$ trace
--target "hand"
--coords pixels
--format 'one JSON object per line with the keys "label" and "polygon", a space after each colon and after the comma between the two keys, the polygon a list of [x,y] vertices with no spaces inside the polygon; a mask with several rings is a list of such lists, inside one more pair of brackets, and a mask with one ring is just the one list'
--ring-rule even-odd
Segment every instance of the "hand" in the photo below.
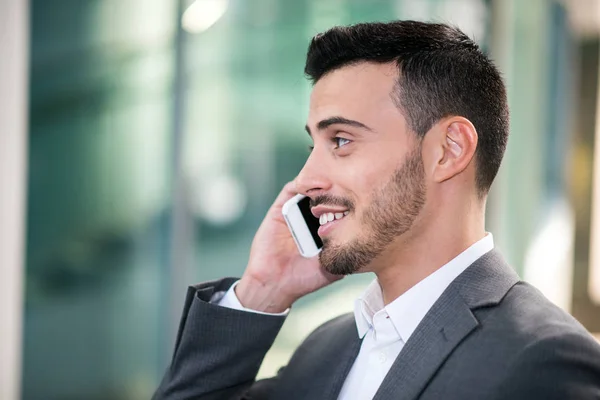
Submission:
{"label": "hand", "polygon": [[327,272],[321,267],[318,257],[304,258],[300,254],[282,215],[282,208],[285,202],[297,194],[295,182],[290,182],[283,189],[267,213],[253,240],[248,266],[236,289],[236,295],[244,307],[258,311],[274,313],[282,312],[288,308],[299,298],[342,278]]}

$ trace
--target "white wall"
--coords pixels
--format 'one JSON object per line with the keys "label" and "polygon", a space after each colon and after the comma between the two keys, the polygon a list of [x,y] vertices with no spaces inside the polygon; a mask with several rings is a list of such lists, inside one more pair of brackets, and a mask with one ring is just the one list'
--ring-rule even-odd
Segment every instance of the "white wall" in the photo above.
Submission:
{"label": "white wall", "polygon": [[28,2],[24,0],[0,0],[0,70],[0,400],[17,400],[20,396],[21,353],[23,286],[24,215],[25,207],[26,167],[28,50]]}

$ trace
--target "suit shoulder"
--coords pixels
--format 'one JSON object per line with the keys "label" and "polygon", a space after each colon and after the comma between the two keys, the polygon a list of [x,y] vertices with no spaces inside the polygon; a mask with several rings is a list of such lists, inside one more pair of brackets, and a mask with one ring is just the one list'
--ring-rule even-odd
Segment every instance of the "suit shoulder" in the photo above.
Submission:
{"label": "suit shoulder", "polygon": [[555,399],[596,399],[600,391],[600,345],[585,331],[568,327],[562,330],[541,328],[543,334],[537,336],[535,341],[531,341],[512,357],[512,362],[504,371],[504,376],[498,388],[499,398],[524,399],[534,398]]}
{"label": "suit shoulder", "polygon": [[346,313],[334,318],[329,320],[322,324],[309,334],[309,335],[305,341],[314,340],[322,340],[323,337],[340,334],[338,333],[342,331],[347,331],[350,329],[356,329],[355,321],[353,313]]}
{"label": "suit shoulder", "polygon": [[511,288],[497,308],[496,317],[498,321],[506,325],[515,335],[520,336],[524,339],[529,339],[533,342],[541,340],[560,337],[571,338],[583,338],[587,340],[595,341],[587,330],[571,315],[548,300],[540,291],[529,284],[524,282],[519,282]]}
{"label": "suit shoulder", "polygon": [[494,392],[498,394],[497,399],[528,399],[533,398],[556,399],[588,399],[590,393],[598,393],[600,382],[600,345],[578,321],[566,312],[548,300],[539,290],[524,282],[519,282],[511,288],[497,306],[484,308],[474,311],[480,320],[479,337],[491,350],[498,362],[498,383]]}
{"label": "suit shoulder", "polygon": [[316,348],[320,352],[333,346],[348,338],[358,337],[354,320],[353,314],[347,313],[329,320],[319,326],[315,329],[303,340],[294,353],[294,356],[302,355],[306,352],[313,352]]}
{"label": "suit shoulder", "polygon": [[327,355],[341,351],[346,346],[358,338],[353,315],[348,313],[339,316],[324,323],[311,332],[298,347],[294,352],[286,370],[286,372],[299,365],[303,365],[307,362],[312,363],[321,358],[327,359]]}

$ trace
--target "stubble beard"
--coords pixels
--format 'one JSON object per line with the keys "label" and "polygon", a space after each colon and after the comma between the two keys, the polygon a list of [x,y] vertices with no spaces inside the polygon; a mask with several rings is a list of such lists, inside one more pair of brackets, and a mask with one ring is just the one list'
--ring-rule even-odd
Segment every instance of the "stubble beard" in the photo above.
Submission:
{"label": "stubble beard", "polygon": [[394,172],[389,182],[374,194],[374,199],[364,213],[361,219],[361,224],[366,227],[365,233],[346,244],[335,244],[328,238],[323,239],[323,249],[319,255],[320,263],[325,270],[336,275],[349,275],[364,270],[375,259],[399,236],[407,232],[412,226],[424,205],[426,197],[426,191],[424,185],[424,169],[420,151],[420,146],[416,146],[400,168]]}

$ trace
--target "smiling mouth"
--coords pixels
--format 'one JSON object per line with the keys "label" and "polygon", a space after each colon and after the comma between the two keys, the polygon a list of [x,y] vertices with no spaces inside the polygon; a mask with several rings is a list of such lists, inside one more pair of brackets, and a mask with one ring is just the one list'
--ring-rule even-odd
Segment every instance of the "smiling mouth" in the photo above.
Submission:
{"label": "smiling mouth", "polygon": [[335,220],[339,220],[343,218],[347,215],[348,215],[349,211],[348,211],[343,212],[331,213],[326,213],[322,214],[319,218],[319,222],[321,226],[326,225],[326,224]]}

